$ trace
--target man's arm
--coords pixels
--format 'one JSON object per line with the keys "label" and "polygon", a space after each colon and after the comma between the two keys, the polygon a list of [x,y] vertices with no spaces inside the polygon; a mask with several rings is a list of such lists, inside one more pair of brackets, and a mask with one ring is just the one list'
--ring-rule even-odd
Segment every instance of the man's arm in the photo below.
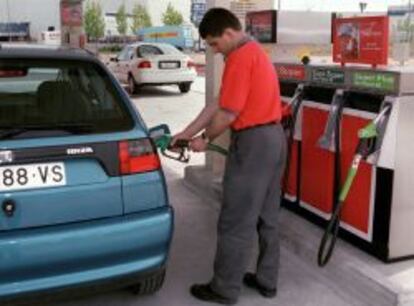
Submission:
{"label": "man's arm", "polygon": [[188,140],[192,138],[201,131],[205,129],[210,123],[213,118],[219,109],[217,100],[213,102],[208,104],[204,108],[199,114],[183,131],[176,135],[174,137],[172,144],[174,144],[177,139],[188,139]]}
{"label": "man's arm", "polygon": [[204,137],[200,136],[197,137],[192,140],[190,146],[191,150],[197,152],[204,152],[207,148],[208,142],[214,139],[223,133],[232,123],[237,117],[237,114],[227,110],[223,109],[219,109],[214,115],[211,121],[206,130],[205,134],[207,137],[207,141]]}
{"label": "man's arm", "polygon": [[237,116],[237,114],[228,110],[223,109],[219,109],[215,114],[212,119],[211,123],[207,126],[206,132],[205,132],[208,139],[212,140],[216,138],[222,134],[225,130],[229,128],[232,123],[236,120]]}

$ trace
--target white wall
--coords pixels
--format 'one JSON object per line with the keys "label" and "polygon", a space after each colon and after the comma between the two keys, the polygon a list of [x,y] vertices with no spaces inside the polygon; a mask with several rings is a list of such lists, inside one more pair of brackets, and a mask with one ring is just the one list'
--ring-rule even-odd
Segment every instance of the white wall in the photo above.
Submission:
{"label": "white wall", "polygon": [[[331,33],[332,15],[328,12],[304,12],[282,11],[278,15],[278,43],[283,44],[330,44],[331,40]],[[302,22],[298,22],[299,19]]]}
{"label": "white wall", "polygon": [[[60,29],[59,0],[8,0],[10,18],[10,22],[31,22],[30,28],[32,37],[38,38],[41,32],[47,30],[48,26],[53,26],[57,29]],[[8,22],[7,4],[7,0],[0,0],[0,22]]]}

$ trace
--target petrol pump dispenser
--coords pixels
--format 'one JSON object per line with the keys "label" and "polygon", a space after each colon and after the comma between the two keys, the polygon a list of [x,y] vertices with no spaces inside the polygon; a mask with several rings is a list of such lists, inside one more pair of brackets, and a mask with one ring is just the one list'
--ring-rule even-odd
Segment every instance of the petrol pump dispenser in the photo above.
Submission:
{"label": "petrol pump dispenser", "polygon": [[283,180],[282,197],[287,199],[292,202],[296,202],[298,199],[298,168],[300,136],[300,127],[298,124],[298,118],[300,118],[301,106],[304,94],[304,84],[306,77],[305,67],[303,65],[293,64],[286,64],[280,65],[276,64],[275,67],[277,71],[279,79],[281,82],[281,89],[283,112],[283,123],[288,141],[288,154],[285,173]]}
{"label": "petrol pump dispenser", "polygon": [[[376,118],[381,117],[376,124],[376,135],[372,139],[372,147],[366,157],[361,160],[346,198],[343,202],[339,220],[339,235],[358,247],[387,262],[414,257],[414,242],[411,238],[414,227],[414,189],[410,179],[414,176],[413,150],[414,141],[414,71],[402,68],[377,69],[357,67],[325,66],[304,66],[287,63],[277,63],[276,68],[279,73],[283,100],[290,101],[299,85],[303,87],[303,100],[300,107],[295,125],[294,145],[290,154],[291,164],[287,175],[289,183],[284,187],[284,206],[320,225],[326,227],[339,202],[340,188],[344,186],[360,140],[358,133]],[[382,113],[386,107],[388,112]]]}
{"label": "petrol pump dispenser", "polygon": [[292,98],[290,101],[282,100],[283,108],[283,118],[282,123],[287,137],[288,145],[287,158],[285,172],[283,179],[283,188],[282,198],[284,198],[287,192],[291,194],[296,193],[295,188],[297,177],[289,174],[294,174],[294,171],[290,171],[291,167],[297,168],[297,156],[298,152],[297,141],[295,140],[295,136],[297,127],[296,124],[304,94],[304,84],[299,84],[296,89]]}

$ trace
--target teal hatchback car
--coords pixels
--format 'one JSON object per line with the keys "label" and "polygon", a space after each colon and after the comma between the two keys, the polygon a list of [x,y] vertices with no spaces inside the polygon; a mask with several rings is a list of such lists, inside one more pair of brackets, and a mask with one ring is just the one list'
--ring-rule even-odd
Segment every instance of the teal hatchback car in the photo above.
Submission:
{"label": "teal hatchback car", "polygon": [[111,286],[125,287],[132,286],[138,294],[152,293],[159,289],[163,282],[173,229],[173,212],[168,200],[166,185],[157,152],[148,130],[126,93],[105,66],[87,51],[38,48],[0,48],[0,301],[25,298],[57,292]]}

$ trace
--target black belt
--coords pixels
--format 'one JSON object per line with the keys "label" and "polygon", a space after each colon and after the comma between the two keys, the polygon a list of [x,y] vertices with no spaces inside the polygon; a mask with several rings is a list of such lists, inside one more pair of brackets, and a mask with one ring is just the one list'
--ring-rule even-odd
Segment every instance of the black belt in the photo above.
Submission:
{"label": "black belt", "polygon": [[271,122],[260,124],[259,124],[252,126],[235,130],[236,129],[232,129],[233,134],[234,133],[238,133],[246,131],[263,127],[275,125],[277,125],[281,123],[278,121],[271,121]]}

